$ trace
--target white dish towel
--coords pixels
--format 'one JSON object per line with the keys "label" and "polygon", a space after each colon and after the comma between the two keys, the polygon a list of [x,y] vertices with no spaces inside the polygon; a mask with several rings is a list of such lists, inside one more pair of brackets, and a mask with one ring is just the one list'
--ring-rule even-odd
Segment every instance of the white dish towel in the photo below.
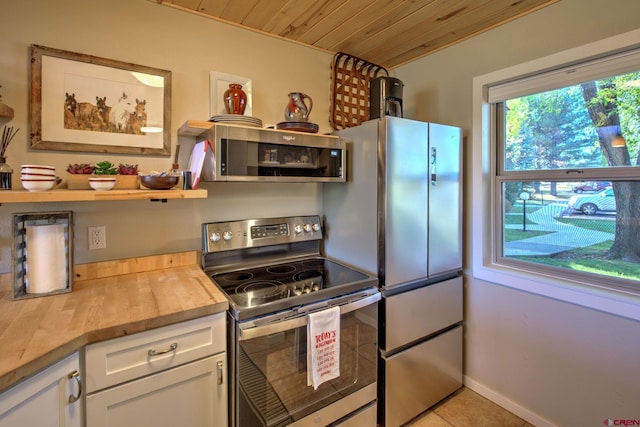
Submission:
{"label": "white dish towel", "polygon": [[323,383],[340,376],[340,307],[335,307],[314,313],[308,314],[307,339],[307,380],[308,386],[313,386],[315,391]]}

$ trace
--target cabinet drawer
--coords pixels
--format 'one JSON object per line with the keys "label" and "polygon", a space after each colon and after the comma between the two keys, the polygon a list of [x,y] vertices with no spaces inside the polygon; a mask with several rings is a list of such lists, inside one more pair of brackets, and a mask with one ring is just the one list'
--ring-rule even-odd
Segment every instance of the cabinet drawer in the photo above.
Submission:
{"label": "cabinet drawer", "polygon": [[85,374],[88,393],[157,372],[161,371],[226,350],[226,312],[209,316],[127,336],[89,345],[85,349]]}
{"label": "cabinet drawer", "polygon": [[334,427],[355,427],[372,426],[376,426],[377,418],[377,405],[375,401],[367,406],[357,411],[341,422],[336,423]]}
{"label": "cabinet drawer", "polygon": [[459,326],[433,338],[383,360],[386,380],[384,384],[385,408],[385,427],[399,427],[426,410],[462,386],[462,360],[463,356],[462,327]]}

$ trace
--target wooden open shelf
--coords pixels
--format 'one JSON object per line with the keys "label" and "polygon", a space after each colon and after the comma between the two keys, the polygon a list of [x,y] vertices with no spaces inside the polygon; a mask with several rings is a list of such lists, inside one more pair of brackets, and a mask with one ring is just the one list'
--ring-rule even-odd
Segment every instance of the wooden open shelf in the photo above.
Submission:
{"label": "wooden open shelf", "polygon": [[215,125],[213,122],[206,121],[192,120],[187,120],[178,130],[178,135],[185,136],[198,136]]}
{"label": "wooden open shelf", "polygon": [[31,192],[23,190],[0,191],[0,204],[5,203],[25,203],[58,202],[89,201],[141,200],[153,200],[190,199],[207,198],[207,189],[185,190],[178,189],[164,190],[151,190],[137,189],[100,191],[90,190],[79,190],[55,189],[44,192]]}

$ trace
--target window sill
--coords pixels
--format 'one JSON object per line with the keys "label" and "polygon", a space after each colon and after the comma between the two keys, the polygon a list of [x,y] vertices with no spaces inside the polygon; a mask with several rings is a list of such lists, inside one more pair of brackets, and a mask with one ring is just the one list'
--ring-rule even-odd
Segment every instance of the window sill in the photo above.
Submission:
{"label": "window sill", "polygon": [[640,296],[615,290],[595,287],[566,280],[545,277],[498,265],[482,265],[474,267],[472,277],[499,285],[542,296],[631,319],[640,322]]}

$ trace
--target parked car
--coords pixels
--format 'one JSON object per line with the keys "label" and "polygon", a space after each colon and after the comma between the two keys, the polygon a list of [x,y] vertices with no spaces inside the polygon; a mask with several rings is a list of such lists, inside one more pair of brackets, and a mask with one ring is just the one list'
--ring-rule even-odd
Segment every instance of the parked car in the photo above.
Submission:
{"label": "parked car", "polygon": [[577,193],[590,192],[597,192],[602,190],[611,186],[610,182],[585,182],[579,185],[573,187],[573,192]]}
{"label": "parked car", "polygon": [[596,194],[584,195],[575,195],[570,197],[568,205],[571,209],[581,212],[586,215],[592,215],[598,212],[616,212],[616,207],[614,193],[612,188],[610,186]]}

